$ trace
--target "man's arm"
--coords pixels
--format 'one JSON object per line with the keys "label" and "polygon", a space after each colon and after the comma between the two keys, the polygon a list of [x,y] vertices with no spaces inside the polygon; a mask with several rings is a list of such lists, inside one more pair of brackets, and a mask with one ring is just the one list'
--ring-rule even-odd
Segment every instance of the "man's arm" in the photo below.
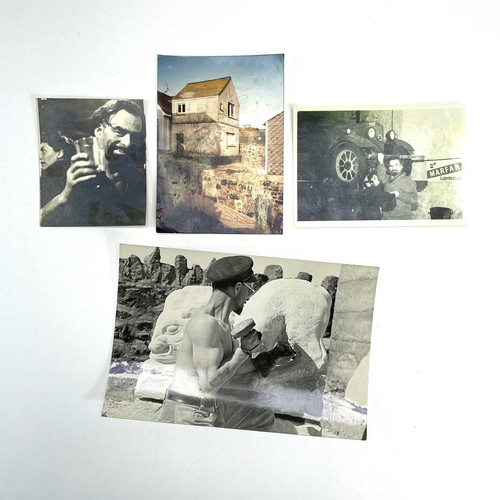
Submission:
{"label": "man's arm", "polygon": [[46,219],[66,205],[72,196],[74,187],[81,183],[95,178],[97,173],[97,167],[95,164],[88,161],[88,155],[84,153],[80,153],[71,158],[72,163],[66,174],[66,183],[62,192],[56,196],[43,207],[41,208],[40,215],[40,220],[42,224]]}
{"label": "man's arm", "polygon": [[385,185],[388,181],[389,178],[386,172],[386,168],[384,164],[383,163],[379,163],[377,167],[376,175],[381,183]]}
{"label": "man's arm", "polygon": [[230,358],[224,361],[224,348],[221,339],[221,327],[215,318],[206,315],[191,319],[185,333],[190,335],[193,348],[193,360],[195,368],[198,374],[200,387],[204,391],[214,394],[227,382],[236,374],[241,366],[250,357],[238,347]]}

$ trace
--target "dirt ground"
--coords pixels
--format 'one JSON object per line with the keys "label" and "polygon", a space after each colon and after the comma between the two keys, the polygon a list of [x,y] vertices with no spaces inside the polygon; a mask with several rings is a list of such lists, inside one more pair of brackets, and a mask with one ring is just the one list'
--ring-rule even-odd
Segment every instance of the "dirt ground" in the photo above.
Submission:
{"label": "dirt ground", "polygon": [[[161,406],[161,402],[154,400],[139,398],[134,394],[134,388],[129,388],[116,387],[112,388],[108,388],[104,402],[102,412],[102,416],[112,418],[118,418],[140,420],[154,422],[159,422],[158,414]],[[271,432],[288,434],[312,436],[321,436],[321,428],[318,423],[310,422],[306,422],[280,415],[276,417],[276,421]]]}

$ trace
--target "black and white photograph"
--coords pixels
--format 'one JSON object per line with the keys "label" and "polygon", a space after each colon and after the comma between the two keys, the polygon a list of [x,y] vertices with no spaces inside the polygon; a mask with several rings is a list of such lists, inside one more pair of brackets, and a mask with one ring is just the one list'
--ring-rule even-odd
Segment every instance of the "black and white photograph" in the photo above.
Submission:
{"label": "black and white photograph", "polygon": [[102,416],[208,427],[269,432],[308,436],[365,440],[367,435],[368,374],[373,312],[378,269],[373,267],[273,258],[125,245],[120,246],[118,295],[112,357]]}
{"label": "black and white photograph", "polygon": [[145,225],[146,215],[146,126],[143,100],[117,99],[91,99],[37,98],[39,125],[40,220],[40,226],[128,226]]}
{"label": "black and white photograph", "polygon": [[463,206],[464,161],[463,146],[465,127],[465,106],[426,106],[343,109],[326,108],[322,109],[298,108],[294,110],[296,169],[296,189],[295,222],[298,227],[338,225],[339,221],[345,222],[390,225],[463,225],[465,221]]}
{"label": "black and white photograph", "polygon": [[233,234],[283,234],[284,115],[283,98],[284,54],[267,54],[246,56],[202,56],[198,57],[158,56],[157,105],[158,148],[157,193],[157,232]]}

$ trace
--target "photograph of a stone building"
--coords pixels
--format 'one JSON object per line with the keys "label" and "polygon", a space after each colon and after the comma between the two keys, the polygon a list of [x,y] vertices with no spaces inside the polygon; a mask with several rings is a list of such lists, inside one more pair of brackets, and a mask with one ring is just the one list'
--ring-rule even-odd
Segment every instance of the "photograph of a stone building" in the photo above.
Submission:
{"label": "photograph of a stone building", "polygon": [[193,57],[158,56],[157,124],[158,138],[157,232],[268,234],[281,234],[283,217],[283,55],[265,55],[261,56]]}
{"label": "photograph of a stone building", "polygon": [[[367,437],[368,374],[375,293],[379,268],[256,256],[236,256],[219,253],[125,245],[121,245],[116,316],[112,355],[102,416],[179,424],[199,425],[300,435],[363,440]],[[218,320],[211,350],[220,350],[221,358],[213,356],[216,382],[206,384],[202,376],[206,357],[200,354],[212,333],[209,328],[197,328],[200,317],[204,321]],[[201,412],[203,422],[186,421],[172,410],[172,404],[177,412]],[[219,318],[221,300],[231,313],[225,318]],[[199,373],[194,384],[185,373]],[[223,383],[217,378],[219,368],[225,372]]]}

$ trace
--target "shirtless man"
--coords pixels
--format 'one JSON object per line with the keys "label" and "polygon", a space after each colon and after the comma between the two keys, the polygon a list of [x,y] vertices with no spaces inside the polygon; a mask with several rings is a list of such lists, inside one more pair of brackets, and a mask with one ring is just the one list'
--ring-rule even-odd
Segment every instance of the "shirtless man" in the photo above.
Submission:
{"label": "shirtless man", "polygon": [[[212,283],[212,295],[207,304],[192,316],[187,325],[175,369],[171,386],[167,391],[163,405],[160,411],[160,421],[182,424],[269,431],[275,421],[273,411],[241,402],[221,395],[220,390],[234,375],[248,372],[257,369],[251,356],[261,344],[260,333],[253,329],[254,323],[250,321],[244,330],[235,335],[231,332],[230,317],[232,312],[241,313],[245,303],[254,292],[249,283],[256,281],[252,268],[254,263],[251,258],[244,256],[223,257],[213,263],[207,273],[207,277]],[[264,354],[267,363],[271,356],[271,351]]]}

